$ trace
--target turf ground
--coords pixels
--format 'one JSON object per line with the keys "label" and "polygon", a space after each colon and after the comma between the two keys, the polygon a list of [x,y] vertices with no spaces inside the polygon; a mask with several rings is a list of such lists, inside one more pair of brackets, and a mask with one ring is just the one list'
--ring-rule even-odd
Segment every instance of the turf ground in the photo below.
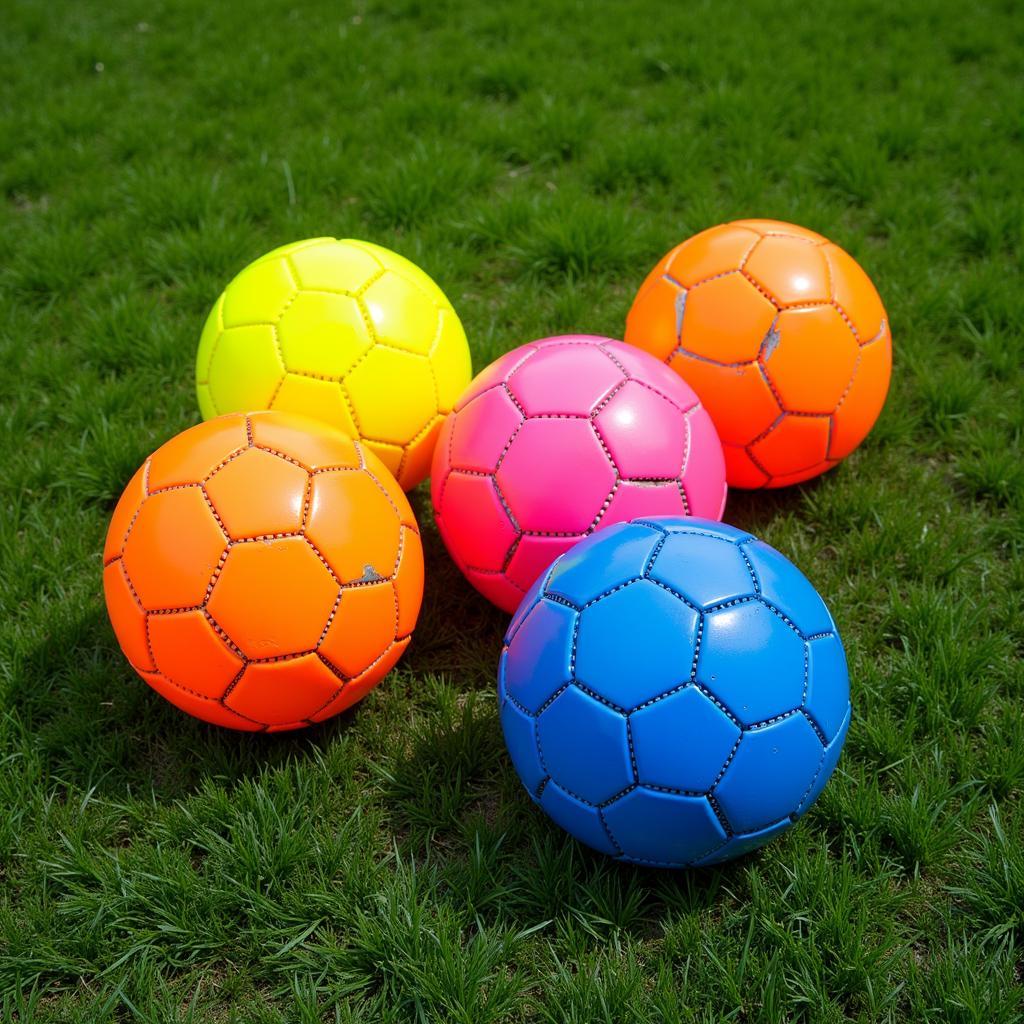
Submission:
{"label": "turf ground", "polygon": [[[1024,316],[1020,4],[931,2],[459,3],[425,0],[340,4],[126,0],[105,4],[7,2],[0,37],[0,431],[0,1016],[15,1021],[605,1021],[1021,1021],[1024,926],[1024,724],[1021,709]],[[784,493],[731,496],[726,517],[770,540],[808,572],[832,607],[848,647],[855,716],[840,769],[807,819],[764,851],[721,869],[671,875],[619,866],[574,845],[529,804],[502,749],[492,679],[505,617],[482,603],[446,561],[422,490],[414,497],[428,547],[427,605],[414,643],[397,672],[355,712],[302,735],[255,738],[214,731],[175,712],[136,678],[119,653],[102,608],[99,553],[107,517],[128,475],[161,441],[197,420],[191,360],[206,310],[228,277],[265,249],[308,235],[366,236],[410,255],[438,279],[464,318],[477,365],[534,336],[576,329],[620,336],[631,296],[650,264],[682,237],[718,221],[751,214],[799,221],[835,238],[864,263],[887,302],[896,346],[891,398],[871,439],[835,473]]]}

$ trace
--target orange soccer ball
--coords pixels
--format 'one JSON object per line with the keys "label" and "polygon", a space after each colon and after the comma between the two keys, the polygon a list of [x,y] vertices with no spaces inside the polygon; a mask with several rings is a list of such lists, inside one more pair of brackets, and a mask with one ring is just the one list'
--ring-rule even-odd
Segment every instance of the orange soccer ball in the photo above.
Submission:
{"label": "orange soccer ball", "polygon": [[207,722],[242,730],[273,731],[292,729],[327,719],[356,703],[392,668],[409,642],[423,595],[423,560],[420,536],[410,505],[398,484],[373,453],[335,429],[293,414],[261,412],[223,416],[187,430],[160,447],[131,479],[112,516],[104,552],[104,587],[108,612],[122,650],[137,672],[172,704]]}
{"label": "orange soccer ball", "polygon": [[891,372],[891,338],[885,309],[869,277],[849,254],[822,236],[795,225],[769,220],[741,220],[706,229],[670,251],[652,270],[638,292],[627,319],[625,340],[665,360],[691,385],[712,417],[723,445],[730,488],[778,487],[807,480],[834,466],[856,448],[872,428],[885,402]]}

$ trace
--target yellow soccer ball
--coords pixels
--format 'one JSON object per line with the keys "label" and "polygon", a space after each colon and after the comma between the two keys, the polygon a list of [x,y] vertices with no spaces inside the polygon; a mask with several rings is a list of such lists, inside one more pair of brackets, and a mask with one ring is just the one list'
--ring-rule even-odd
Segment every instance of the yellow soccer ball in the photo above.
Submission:
{"label": "yellow soccer ball", "polygon": [[404,489],[409,490],[429,475],[432,454],[443,420],[471,379],[470,353],[460,320],[436,283],[418,266],[386,248],[364,241],[320,238],[296,242],[271,251],[242,270],[218,298],[206,322],[198,348],[196,370],[198,401],[204,419],[231,412],[276,409],[317,417],[360,439],[386,463]]}

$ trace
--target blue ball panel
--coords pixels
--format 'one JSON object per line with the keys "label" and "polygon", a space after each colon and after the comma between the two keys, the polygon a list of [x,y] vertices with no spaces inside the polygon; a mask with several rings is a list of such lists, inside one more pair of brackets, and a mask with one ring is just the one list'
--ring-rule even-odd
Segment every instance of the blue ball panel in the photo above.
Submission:
{"label": "blue ball panel", "polygon": [[752,539],[750,534],[726,523],[697,517],[679,516],[652,516],[632,521],[650,525],[670,533],[698,533],[720,538],[737,543]]}
{"label": "blue ball panel", "polygon": [[761,541],[753,541],[743,546],[753,567],[763,597],[782,611],[797,627],[804,636],[835,631],[835,625],[822,599],[807,578],[784,556],[773,548]]}
{"label": "blue ball panel", "polygon": [[775,613],[757,600],[717,609],[706,613],[697,670],[697,680],[710,691],[746,726],[762,722],[799,707],[803,699],[804,685],[804,642]]}
{"label": "blue ball panel", "polygon": [[603,598],[581,612],[576,657],[576,677],[587,686],[621,708],[632,708],[690,680],[700,614],[655,583],[641,579]]}
{"label": "blue ball panel", "polygon": [[604,812],[608,828],[627,860],[669,866],[683,866],[707,855],[726,841],[727,836],[706,798],[669,794],[643,789],[635,789],[607,807]]}
{"label": "blue ball panel", "polygon": [[662,582],[697,605],[704,606],[744,596],[752,596],[755,592],[754,584],[741,549],[732,541],[699,534],[682,532],[669,536],[657,556],[649,576]]}
{"label": "blue ball panel", "polygon": [[568,687],[537,718],[537,732],[543,764],[560,787],[588,802],[597,804],[612,797],[634,783],[628,743],[626,719],[622,714],[595,700],[574,687]]}
{"label": "blue ball panel", "polygon": [[710,789],[740,736],[740,729],[711,701],[695,687],[689,686],[630,715],[630,726],[637,765],[638,782],[700,793]]}
{"label": "blue ball panel", "polygon": [[513,615],[505,634],[504,643],[508,645],[526,617],[536,604],[541,600],[543,590],[551,570],[550,567],[546,572],[541,574],[524,596]]}
{"label": "blue ball panel", "polygon": [[502,665],[505,694],[534,714],[555,692],[572,678],[571,666],[573,637],[577,613],[564,605],[542,599],[529,613],[502,655]]}
{"label": "blue ball panel", "polygon": [[[663,538],[662,534],[650,528],[629,523],[622,523],[610,527],[578,543],[557,560],[546,588],[547,593],[560,596],[580,607],[616,586],[643,575],[653,551]],[[601,545],[600,557],[591,557],[590,552],[595,545]]]}
{"label": "blue ball panel", "polygon": [[755,831],[797,812],[822,763],[825,751],[814,730],[802,713],[796,713],[771,725],[744,733],[734,757],[714,791],[714,796],[734,831],[740,833]]}
{"label": "blue ball panel", "polygon": [[537,788],[547,775],[539,755],[534,719],[520,710],[509,701],[504,701],[500,711],[500,717],[505,740],[515,768],[525,788],[532,798],[536,798]]}
{"label": "blue ball panel", "polygon": [[851,718],[851,710],[848,706],[845,716],[836,736],[826,749],[824,759],[820,769],[809,791],[802,801],[798,810],[798,815],[805,813],[813,804],[825,787],[837,764],[848,732]]}
{"label": "blue ball panel", "polygon": [[541,805],[554,821],[577,839],[600,852],[614,856],[618,853],[603,825],[598,810],[581,802],[562,790],[553,782],[549,782],[544,788],[540,801]]}
{"label": "blue ball panel", "polygon": [[727,844],[709,856],[701,860],[697,863],[702,866],[717,864],[739,857],[763,846],[776,836],[792,826],[792,820],[787,817],[782,820],[757,831],[740,835],[734,835]]}
{"label": "blue ball panel", "polygon": [[834,634],[808,641],[808,682],[805,709],[821,730],[828,743],[838,731],[849,708],[849,686],[847,666],[843,647],[838,637]]}

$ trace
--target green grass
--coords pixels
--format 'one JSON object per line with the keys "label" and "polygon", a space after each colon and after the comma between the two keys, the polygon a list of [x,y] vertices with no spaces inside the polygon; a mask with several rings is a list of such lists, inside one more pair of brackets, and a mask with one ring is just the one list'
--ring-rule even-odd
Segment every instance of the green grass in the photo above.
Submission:
{"label": "green grass", "polygon": [[[9,0],[0,37],[0,608],[0,1019],[22,1021],[442,1021],[446,1022],[915,1021],[999,1023],[1024,1020],[1024,672],[1024,462],[1024,224],[1019,3],[653,3],[306,2],[46,4]],[[401,668],[354,712],[305,734],[255,738],[210,730],[175,712],[137,679],[118,652],[101,603],[99,552],[107,518],[126,479],[151,449],[196,419],[191,360],[207,307],[233,272],[270,247],[309,235],[366,236],[410,255],[438,279],[463,317],[478,366],[531,337],[573,329],[620,336],[631,296],[652,262],[690,232],[739,215],[795,219],[836,239],[864,263],[888,303],[895,341],[894,388],[875,433],[842,467],[817,482],[780,493],[731,496],[728,518],[762,535],[807,570],[833,609],[849,651],[855,719],[838,773],[804,822],[762,852],[720,869],[671,875],[616,865],[572,843],[529,804],[502,749],[492,679],[505,617],[480,602],[443,555],[422,489],[414,498],[428,549],[427,607]]]}

